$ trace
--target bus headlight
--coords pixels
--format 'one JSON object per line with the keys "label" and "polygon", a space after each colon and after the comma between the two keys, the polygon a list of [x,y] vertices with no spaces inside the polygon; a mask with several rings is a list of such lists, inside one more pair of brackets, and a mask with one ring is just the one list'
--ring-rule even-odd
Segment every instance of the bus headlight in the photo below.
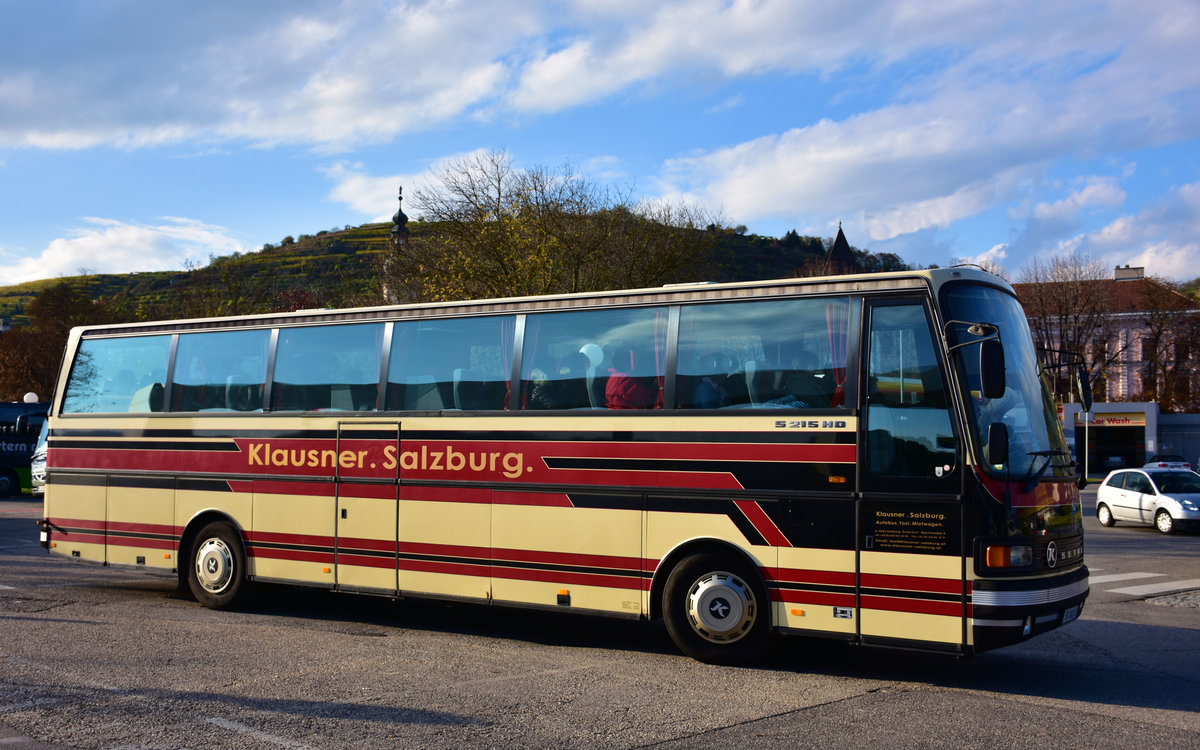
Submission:
{"label": "bus headlight", "polygon": [[985,565],[990,568],[1006,568],[1030,566],[1033,562],[1033,548],[1029,545],[989,545],[984,548]]}

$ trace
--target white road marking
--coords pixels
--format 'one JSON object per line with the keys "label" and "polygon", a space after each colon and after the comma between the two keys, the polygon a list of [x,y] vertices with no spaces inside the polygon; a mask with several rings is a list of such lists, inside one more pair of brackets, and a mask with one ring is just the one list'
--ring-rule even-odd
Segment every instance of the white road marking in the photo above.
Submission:
{"label": "white road marking", "polygon": [[1190,589],[1200,589],[1200,579],[1185,580],[1113,589],[1109,589],[1110,592],[1138,596],[1157,594]]}
{"label": "white road marking", "polygon": [[1095,584],[1138,579],[1164,576],[1166,574],[1134,572],[1134,573],[1113,574],[1101,576],[1089,576],[1089,584]]}

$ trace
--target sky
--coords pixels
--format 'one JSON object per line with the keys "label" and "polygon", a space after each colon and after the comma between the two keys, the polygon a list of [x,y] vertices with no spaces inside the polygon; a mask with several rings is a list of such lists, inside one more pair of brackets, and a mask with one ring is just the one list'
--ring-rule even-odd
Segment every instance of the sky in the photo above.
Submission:
{"label": "sky", "polygon": [[690,204],[761,235],[834,236],[840,223],[851,245],[924,266],[962,259],[999,266],[1013,279],[1030,259],[1073,253],[1108,265],[1145,266],[1147,274],[1182,281],[1200,277],[1200,3],[1195,0],[1078,1],[1070,0],[691,0],[457,1],[211,0],[187,4],[152,0],[0,0],[0,285],[79,274],[177,270],[303,234],[391,219],[400,185],[408,197],[449,161],[483,151],[507,151],[516,167],[572,168],[585,178],[645,199]]}

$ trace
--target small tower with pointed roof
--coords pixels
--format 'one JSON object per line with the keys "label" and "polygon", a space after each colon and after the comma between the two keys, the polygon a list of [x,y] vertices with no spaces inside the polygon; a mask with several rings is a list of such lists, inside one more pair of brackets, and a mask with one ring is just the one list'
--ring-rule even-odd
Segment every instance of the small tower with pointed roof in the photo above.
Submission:
{"label": "small tower with pointed roof", "polygon": [[862,269],[848,243],[842,229],[840,220],[837,236],[826,257],[826,266],[829,274],[834,275],[861,273]]}

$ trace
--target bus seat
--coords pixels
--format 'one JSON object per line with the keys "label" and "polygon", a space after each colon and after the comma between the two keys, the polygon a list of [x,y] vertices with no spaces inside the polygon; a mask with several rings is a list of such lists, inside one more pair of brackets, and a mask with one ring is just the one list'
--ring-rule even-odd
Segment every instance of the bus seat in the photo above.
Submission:
{"label": "bus seat", "polygon": [[499,410],[504,408],[504,400],[507,389],[506,381],[490,379],[484,372],[457,367],[453,372],[453,399],[456,408],[462,410]]}
{"label": "bus seat", "polygon": [[600,367],[589,366],[586,371],[585,379],[588,399],[591,407],[599,409],[606,408],[605,395],[605,389],[607,378],[607,373],[602,374]]}
{"label": "bus seat", "polygon": [[771,386],[773,374],[765,362],[754,360],[749,360],[744,363],[743,369],[746,387],[750,403],[756,406],[765,404],[774,397]]}
{"label": "bus seat", "polygon": [[164,386],[160,383],[152,383],[136,391],[130,401],[128,412],[133,413],[158,413],[163,411]]}
{"label": "bus seat", "polygon": [[447,401],[443,396],[441,389],[442,384],[435,375],[424,375],[409,377],[409,382],[404,385],[404,392],[403,409],[411,411],[441,411],[447,409]]}

